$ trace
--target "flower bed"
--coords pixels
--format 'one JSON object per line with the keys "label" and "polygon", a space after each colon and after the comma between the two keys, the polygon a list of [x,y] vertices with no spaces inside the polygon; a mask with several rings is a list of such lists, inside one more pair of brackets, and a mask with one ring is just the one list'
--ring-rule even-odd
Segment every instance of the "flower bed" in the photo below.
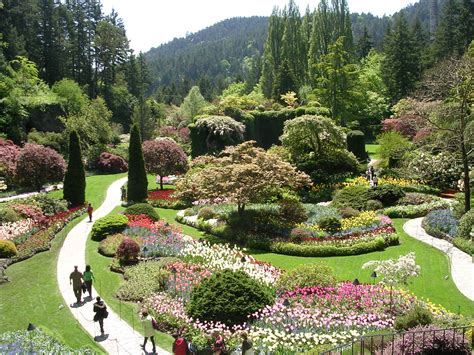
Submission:
{"label": "flower bed", "polygon": [[148,201],[153,207],[158,208],[178,209],[182,209],[188,207],[186,204],[181,201],[176,199],[172,194],[176,191],[173,189],[165,189],[163,190],[154,190],[148,192]]}
{"label": "flower bed", "polygon": [[427,203],[423,203],[419,205],[402,205],[385,208],[382,213],[392,218],[412,218],[423,217],[431,211],[438,209],[444,209],[450,207],[450,203],[446,201],[442,200]]}

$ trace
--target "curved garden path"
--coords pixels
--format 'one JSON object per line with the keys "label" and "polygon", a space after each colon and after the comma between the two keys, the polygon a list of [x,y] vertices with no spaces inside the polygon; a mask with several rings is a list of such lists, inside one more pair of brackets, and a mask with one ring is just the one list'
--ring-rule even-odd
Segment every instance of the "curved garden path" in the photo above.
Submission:
{"label": "curved garden path", "polygon": [[453,281],[461,293],[470,299],[474,301],[474,266],[473,259],[471,256],[455,247],[452,244],[445,240],[433,237],[426,233],[421,224],[423,217],[409,220],[403,226],[404,231],[410,236],[434,247],[440,250],[447,255],[450,261],[450,266]]}
{"label": "curved garden path", "polygon": [[[104,322],[104,326],[106,335],[101,337],[98,323],[93,322],[93,304],[95,300],[84,303],[79,307],[74,307],[75,298],[72,287],[69,283],[69,275],[73,270],[75,265],[79,266],[80,271],[85,269],[85,260],[86,244],[87,238],[92,228],[92,223],[88,223],[88,218],[86,218],[79,223],[69,232],[59,253],[57,265],[57,279],[60,291],[65,301],[74,316],[84,329],[99,342],[102,347],[110,354],[138,354],[143,352],[140,346],[143,342],[143,337],[118,316],[109,306],[108,308],[109,316]],[[121,193],[120,188],[126,182],[127,178],[122,178],[112,183],[108,189],[106,197],[103,203],[93,214],[93,221],[110,213],[120,202]],[[166,351],[157,347],[157,354],[170,354]],[[99,295],[94,288],[93,295]],[[151,344],[146,344],[150,348]]]}

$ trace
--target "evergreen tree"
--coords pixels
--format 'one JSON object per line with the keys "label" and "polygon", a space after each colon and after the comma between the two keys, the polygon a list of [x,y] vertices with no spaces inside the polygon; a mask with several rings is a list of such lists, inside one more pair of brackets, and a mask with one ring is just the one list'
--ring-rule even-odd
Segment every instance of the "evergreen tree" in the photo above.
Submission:
{"label": "evergreen tree", "polygon": [[434,46],[435,54],[437,58],[446,58],[453,55],[458,56],[462,55],[463,51],[463,47],[461,23],[461,9],[458,0],[447,0],[442,13],[441,20],[438,26]]}
{"label": "evergreen tree", "polygon": [[385,56],[382,65],[382,71],[384,80],[388,89],[388,93],[392,101],[395,102],[408,95],[413,88],[420,77],[420,59],[415,47],[414,40],[402,11],[397,17],[393,28],[389,28],[385,37],[384,50]]}
{"label": "evergreen tree", "polygon": [[365,58],[373,47],[373,44],[369,35],[367,27],[364,27],[364,31],[357,44],[357,54],[360,59]]}
{"label": "evergreen tree", "polygon": [[273,97],[275,101],[281,101],[281,95],[289,92],[290,91],[297,92],[298,88],[294,73],[293,73],[288,60],[285,59],[281,65],[275,79],[273,90]]}
{"label": "evergreen tree", "polygon": [[139,128],[135,123],[131,129],[130,135],[129,152],[128,184],[128,192],[127,197],[129,202],[133,203],[137,203],[145,201],[147,197],[147,190],[148,184],[143,155]]}
{"label": "evergreen tree", "polygon": [[84,166],[83,162],[79,137],[76,131],[72,131],[69,136],[69,157],[67,169],[64,177],[63,198],[69,202],[70,206],[79,206],[85,204],[85,193],[86,183]]}

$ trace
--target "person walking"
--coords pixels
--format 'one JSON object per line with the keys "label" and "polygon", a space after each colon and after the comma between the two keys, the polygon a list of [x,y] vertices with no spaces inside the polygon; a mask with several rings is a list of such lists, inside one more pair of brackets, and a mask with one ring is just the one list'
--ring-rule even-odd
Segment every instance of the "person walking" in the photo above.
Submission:
{"label": "person walking", "polygon": [[123,185],[121,188],[121,201],[124,201],[125,203],[127,194],[126,190],[126,187]]}
{"label": "person walking", "polygon": [[108,313],[107,308],[105,304],[98,295],[96,298],[96,303],[94,303],[93,310],[95,312],[94,319],[93,317],[94,322],[99,322],[101,334],[103,337],[104,333],[104,319],[108,317]]}
{"label": "person walking", "polygon": [[254,355],[253,346],[252,342],[248,339],[248,336],[246,332],[244,332],[241,334],[242,340],[242,344],[241,348],[242,350],[242,355]]}
{"label": "person walking", "polygon": [[225,349],[225,345],[223,337],[219,333],[218,331],[214,331],[212,334],[213,342],[212,347],[212,351],[214,355],[221,355]]}
{"label": "person walking", "polygon": [[89,222],[92,222],[92,216],[93,208],[91,204],[92,203],[89,203],[87,208],[87,212],[89,217]]}
{"label": "person walking", "polygon": [[173,336],[175,340],[173,344],[172,350],[174,355],[187,355],[189,350],[186,341],[182,336],[177,333],[173,334]]}
{"label": "person walking", "polygon": [[78,266],[74,266],[74,270],[70,275],[70,284],[72,284],[74,293],[76,298],[76,302],[78,305],[82,303],[82,288],[83,274],[79,271],[78,270]]}
{"label": "person walking", "polygon": [[95,281],[95,277],[91,269],[90,265],[86,265],[85,271],[84,271],[83,275],[83,279],[86,286],[86,289],[89,294],[90,299],[92,299],[92,282]]}
{"label": "person walking", "polygon": [[373,180],[373,186],[376,187],[378,186],[378,179],[376,175],[374,173],[373,177],[372,182]]}
{"label": "person walking", "polygon": [[153,347],[151,352],[155,353],[156,351],[155,340],[154,341],[155,330],[153,326],[153,318],[149,315],[147,311],[143,311],[142,314],[142,322],[144,330],[144,342],[142,346],[141,346],[146,353],[145,348],[145,347],[149,337],[150,339]]}

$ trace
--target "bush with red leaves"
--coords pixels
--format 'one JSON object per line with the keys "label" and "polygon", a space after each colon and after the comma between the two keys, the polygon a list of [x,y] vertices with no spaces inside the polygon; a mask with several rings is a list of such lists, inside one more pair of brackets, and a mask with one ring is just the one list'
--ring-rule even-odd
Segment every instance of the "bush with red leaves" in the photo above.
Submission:
{"label": "bush with red leaves", "polygon": [[140,246],[137,242],[130,238],[125,238],[120,244],[117,250],[116,256],[120,261],[122,265],[129,265],[134,263],[137,261],[140,250]]}
{"label": "bush with red leaves", "polygon": [[128,170],[128,165],[126,161],[121,157],[117,155],[106,152],[100,153],[100,155],[96,163],[96,168],[100,171],[104,173],[120,173],[124,172]]}

